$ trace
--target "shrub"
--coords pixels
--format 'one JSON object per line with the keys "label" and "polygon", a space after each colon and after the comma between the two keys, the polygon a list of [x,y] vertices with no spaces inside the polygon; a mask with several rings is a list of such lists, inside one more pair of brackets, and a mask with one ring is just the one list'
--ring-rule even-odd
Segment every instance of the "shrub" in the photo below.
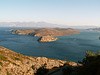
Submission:
{"label": "shrub", "polygon": [[1,54],[2,52],[2,54],[6,52],[4,51],[0,51]]}
{"label": "shrub", "polygon": [[7,70],[7,75],[12,75],[8,72]]}
{"label": "shrub", "polygon": [[100,75],[100,52],[97,52],[95,55],[92,51],[91,53],[88,49],[88,51],[86,51],[86,56],[81,62],[82,65],[83,63],[83,66],[71,67],[67,67],[64,69],[63,70],[64,75]]}
{"label": "shrub", "polygon": [[20,58],[16,57],[11,57],[13,60],[17,60],[22,62],[23,64],[23,61],[21,57]]}
{"label": "shrub", "polygon": [[32,64],[32,69],[35,70],[35,66],[33,65]]}
{"label": "shrub", "polygon": [[35,74],[36,75],[44,75],[50,70],[47,69],[43,66],[39,68]]}
{"label": "shrub", "polygon": [[7,57],[4,56],[0,54],[0,60],[6,61],[7,59],[8,61]]}
{"label": "shrub", "polygon": [[3,66],[3,64],[4,63],[0,62],[0,65]]}

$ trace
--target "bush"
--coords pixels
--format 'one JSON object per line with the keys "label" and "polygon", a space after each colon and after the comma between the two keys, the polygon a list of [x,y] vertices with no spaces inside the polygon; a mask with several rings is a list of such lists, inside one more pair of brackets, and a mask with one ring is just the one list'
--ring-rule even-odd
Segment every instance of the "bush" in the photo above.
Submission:
{"label": "bush", "polygon": [[4,56],[0,54],[0,60],[6,61],[7,59],[8,61],[7,57]]}
{"label": "bush", "polygon": [[100,75],[100,52],[97,52],[96,54],[92,52],[91,53],[88,49],[88,51],[86,51],[86,57],[79,63],[83,64],[83,66],[71,67],[67,67],[64,69],[63,70],[64,75]]}
{"label": "bush", "polygon": [[13,60],[17,60],[22,62],[23,64],[23,61],[21,57],[20,58],[16,57],[11,57]]}
{"label": "bush", "polygon": [[7,75],[12,75],[8,72],[7,70]]}
{"label": "bush", "polygon": [[70,66],[65,67],[67,68],[63,68],[63,75],[69,75],[73,72],[73,68]]}
{"label": "bush", "polygon": [[39,68],[35,74],[36,75],[42,75],[46,74],[49,70],[47,69],[43,66]]}
{"label": "bush", "polygon": [[0,62],[0,65],[3,66],[3,64],[4,63]]}
{"label": "bush", "polygon": [[32,69],[35,70],[35,66],[33,65],[32,64]]}

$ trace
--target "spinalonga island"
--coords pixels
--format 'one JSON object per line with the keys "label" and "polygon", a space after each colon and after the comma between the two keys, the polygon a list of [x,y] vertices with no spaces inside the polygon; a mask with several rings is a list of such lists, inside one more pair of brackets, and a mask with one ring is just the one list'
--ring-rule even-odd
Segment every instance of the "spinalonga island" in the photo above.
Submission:
{"label": "spinalonga island", "polygon": [[13,29],[9,30],[12,31],[12,34],[16,34],[25,35],[30,35],[36,37],[41,37],[37,40],[40,42],[50,42],[58,40],[59,39],[55,37],[62,36],[63,36],[75,34],[79,34],[80,31],[75,29],[69,28],[41,28],[39,29]]}

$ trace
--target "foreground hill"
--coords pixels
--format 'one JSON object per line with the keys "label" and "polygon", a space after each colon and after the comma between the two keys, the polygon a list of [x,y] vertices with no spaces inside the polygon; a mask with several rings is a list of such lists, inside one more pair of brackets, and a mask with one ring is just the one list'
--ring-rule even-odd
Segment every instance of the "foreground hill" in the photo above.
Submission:
{"label": "foreground hill", "polygon": [[34,75],[34,73],[36,73],[39,68],[43,66],[45,66],[46,69],[51,69],[55,67],[59,67],[64,65],[66,63],[70,65],[76,65],[76,63],[72,62],[65,61],[53,59],[48,58],[44,57],[36,57],[23,55],[19,53],[14,52],[6,48],[0,46],[0,75]]}
{"label": "foreground hill", "polygon": [[[58,39],[56,38],[55,38],[52,40],[52,38],[50,38],[50,36],[54,37],[61,36],[71,35],[74,34],[78,34],[80,31],[74,29],[68,28],[42,28],[38,29],[14,29],[16,30],[11,29],[10,31],[12,31],[12,34],[17,34],[26,35],[30,35],[36,37],[41,37],[45,36],[45,39],[43,40],[50,41],[51,39],[51,41],[56,41]],[[46,36],[47,36],[47,37],[46,38]],[[49,37],[49,40],[48,38]],[[41,39],[40,40],[41,42]]]}

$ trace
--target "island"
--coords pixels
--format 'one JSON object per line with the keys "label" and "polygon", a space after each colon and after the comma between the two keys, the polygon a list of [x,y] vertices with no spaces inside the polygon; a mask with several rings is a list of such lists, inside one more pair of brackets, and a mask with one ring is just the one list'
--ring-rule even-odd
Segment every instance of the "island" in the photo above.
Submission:
{"label": "island", "polygon": [[55,41],[59,38],[56,38],[52,36],[43,36],[39,38],[38,41],[41,42],[50,42]]}
{"label": "island", "polygon": [[75,34],[79,34],[80,31],[75,29],[69,28],[41,28],[39,29],[13,29],[9,30],[12,31],[12,34],[16,34],[25,35],[30,35],[36,37],[40,37],[38,40],[38,41],[43,42],[50,42],[58,40],[59,39],[55,37],[62,36],[63,36]]}

